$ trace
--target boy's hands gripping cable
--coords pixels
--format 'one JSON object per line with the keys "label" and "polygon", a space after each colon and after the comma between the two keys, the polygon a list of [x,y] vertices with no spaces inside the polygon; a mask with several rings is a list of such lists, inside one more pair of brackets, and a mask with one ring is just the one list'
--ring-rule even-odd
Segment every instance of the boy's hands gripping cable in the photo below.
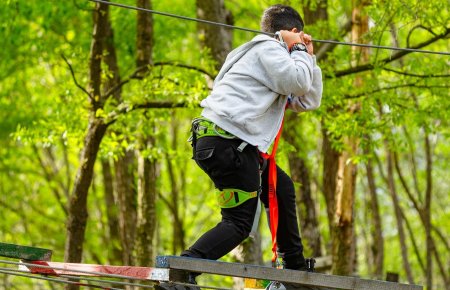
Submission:
{"label": "boy's hands gripping cable", "polygon": [[306,46],[308,54],[313,55],[313,48],[312,39],[310,35],[306,34],[302,31],[298,33],[296,30],[289,31],[287,30],[282,30],[276,33],[280,41],[285,42],[289,50],[290,51],[291,51],[293,46],[298,43],[303,44]]}

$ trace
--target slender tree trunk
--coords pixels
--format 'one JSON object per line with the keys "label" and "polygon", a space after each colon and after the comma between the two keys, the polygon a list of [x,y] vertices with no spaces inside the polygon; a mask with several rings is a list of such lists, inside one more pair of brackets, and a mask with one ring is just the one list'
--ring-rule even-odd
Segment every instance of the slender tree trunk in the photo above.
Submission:
{"label": "slender tree trunk", "polygon": [[67,226],[67,236],[65,252],[65,261],[77,263],[81,262],[85,230],[88,215],[87,210],[87,195],[92,179],[93,173],[93,169],[100,144],[106,130],[106,126],[102,121],[92,117],[88,128],[88,132],[85,138],[84,147],[81,156],[82,163],[78,170],[74,185],[74,189],[70,200],[69,209],[69,218]]}
{"label": "slender tree trunk", "polygon": [[292,152],[288,153],[289,164],[292,180],[299,185],[297,190],[298,194],[296,196],[297,212],[301,230],[303,242],[308,250],[309,249],[313,256],[317,257],[322,256],[321,247],[321,239],[316,211],[316,203],[312,195],[310,175],[306,160],[301,156],[304,149],[304,142],[301,130],[296,129],[302,127],[301,120],[299,116],[290,112],[286,114],[285,120],[284,139],[296,148],[301,152]]}
{"label": "slender tree trunk", "polygon": [[122,251],[120,246],[120,242],[118,212],[117,206],[116,199],[114,195],[114,183],[111,166],[109,160],[103,160],[102,163],[103,180],[104,190],[104,197],[106,208],[106,214],[108,225],[108,243],[109,247],[108,256],[109,263],[113,265],[122,262]]}
{"label": "slender tree trunk", "polygon": [[328,221],[329,223],[329,232],[332,233],[332,225],[334,217],[335,207],[336,207],[334,194],[335,195],[337,184],[338,162],[340,153],[332,147],[332,141],[329,136],[327,130],[322,130],[323,144],[322,143],[323,165],[323,191],[326,203]]}
{"label": "slender tree trunk", "polygon": [[115,163],[115,191],[117,192],[119,209],[119,225],[122,249],[122,262],[126,265],[134,265],[135,261],[133,252],[135,243],[137,214],[137,199],[136,190],[133,173],[135,171],[134,156],[133,152],[127,151],[124,156],[120,157]]}
{"label": "slender tree trunk", "polygon": [[[118,212],[117,203],[117,199],[114,188],[114,180],[111,165],[109,160],[102,160],[103,179],[104,181],[105,193],[106,213],[108,221],[109,235],[110,240],[109,243],[111,247],[110,255],[110,259],[116,263],[122,263],[122,253],[123,253],[121,245]],[[120,82],[120,74],[115,46],[114,45],[114,33],[110,19],[107,21],[105,46],[106,53],[104,57],[104,62],[109,70],[105,82],[103,90],[105,92],[116,85]],[[113,94],[113,98],[120,102],[122,90],[120,89]]]}
{"label": "slender tree trunk", "polygon": [[393,155],[386,141],[387,167],[387,177],[389,190],[393,201],[394,208],[397,224],[400,245],[401,247],[401,253],[402,257],[403,267],[406,273],[409,283],[413,284],[414,281],[409,260],[408,248],[406,244],[406,239],[404,231],[403,222],[398,196],[395,185],[393,167]]}
{"label": "slender tree trunk", "polygon": [[[285,129],[283,133],[284,138],[299,151],[293,152],[288,153],[291,176],[294,182],[300,184],[298,188],[298,194],[296,197],[297,210],[302,236],[307,249],[310,249],[313,256],[322,256],[322,250],[321,239],[316,211],[316,203],[312,195],[310,175],[306,160],[302,156],[303,149],[304,151],[301,120],[298,115],[287,113],[285,119]],[[325,20],[328,18],[327,9],[327,0],[322,0],[317,6],[315,10],[310,9],[309,3],[304,3],[303,9],[305,21],[309,26],[320,20]]]}
{"label": "slender tree trunk", "polygon": [[[136,63],[137,67],[152,64],[153,35],[153,18],[151,13],[147,13],[142,11],[137,11],[137,56]],[[151,0],[137,0],[137,6],[143,8],[148,9],[152,9],[152,4]]]}
{"label": "slender tree trunk", "polygon": [[[69,203],[66,241],[65,248],[65,262],[81,263],[85,231],[88,215],[87,210],[87,198],[93,175],[93,169],[101,141],[106,131],[107,127],[103,120],[96,117],[96,110],[102,106],[102,100],[99,99],[101,95],[101,64],[105,33],[105,28],[107,24],[108,14],[108,5],[97,3],[94,12],[94,31],[91,45],[90,60],[90,73],[89,90],[91,97],[91,108],[86,135],[84,139],[84,146],[80,158],[80,164],[78,169]],[[65,289],[78,289],[78,286],[68,285]]]}
{"label": "slender tree trunk", "polygon": [[[154,261],[155,252],[154,248],[155,236],[157,226],[156,209],[157,182],[158,176],[157,170],[158,164],[157,159],[150,159],[140,151],[137,152],[138,158],[138,209],[136,251],[139,265],[144,266],[152,265]],[[151,13],[146,13],[142,11],[138,11],[137,18],[137,53],[136,66],[140,67],[152,64],[153,36],[153,17]],[[140,141],[144,150],[153,147],[155,143],[155,138],[148,136],[142,136]],[[148,9],[152,9],[152,4],[151,0],[137,0],[137,6]],[[142,77],[148,72],[143,70]],[[154,128],[153,121],[150,127]]]}
{"label": "slender tree trunk", "polygon": [[427,281],[427,290],[432,290],[433,286],[433,271],[432,254],[434,251],[434,244],[431,233],[432,229],[431,220],[431,210],[432,188],[433,183],[432,178],[432,163],[433,165],[432,157],[430,141],[428,131],[426,125],[424,127],[425,134],[424,138],[424,142],[426,161],[426,186],[425,197],[424,218],[424,222],[426,237],[426,259],[427,271],[426,275]]}
{"label": "slender tree trunk", "polygon": [[[336,210],[333,225],[332,244],[333,242],[333,259],[332,272],[336,274],[345,275],[351,275],[355,270],[356,245],[352,242],[356,242],[354,235],[354,231],[353,210],[357,169],[355,164],[350,159],[356,154],[359,142],[358,138],[354,137],[346,137],[344,140],[344,150],[339,159],[338,180],[335,197],[336,201]],[[352,42],[361,42],[363,36],[368,30],[368,16],[363,14],[363,7],[368,4],[363,0],[353,0],[352,27]],[[357,48],[353,47],[353,57],[355,63],[368,61],[368,48]],[[361,104],[357,102],[350,105],[349,109],[351,113],[359,113]],[[355,80],[355,87],[362,86],[363,80],[359,75]]]}
{"label": "slender tree trunk", "polygon": [[358,143],[354,140],[350,139],[344,143],[354,146],[346,150],[340,155],[338,168],[336,192],[335,195],[336,209],[333,221],[332,244],[332,273],[339,275],[351,275],[354,270],[355,247],[354,242],[354,225],[353,212],[354,196],[356,176],[356,166],[351,162],[351,158],[356,151]]}
{"label": "slender tree trunk", "polygon": [[157,221],[156,214],[156,195],[157,189],[156,184],[157,176],[156,161],[150,160],[140,154],[138,161],[138,208],[137,243],[136,248],[138,265],[143,266],[150,266],[154,264],[154,258],[156,251],[154,251],[154,238],[156,230]]}
{"label": "slender tree trunk", "polygon": [[[227,55],[231,50],[232,38],[232,30],[222,27],[198,23],[198,32],[201,43],[203,47],[206,47],[211,50],[211,54],[216,62],[216,68],[218,71],[224,62]],[[233,20],[231,12],[226,9],[224,4],[224,0],[196,0],[197,8],[197,18],[233,25]]]}
{"label": "slender tree trunk", "polygon": [[[173,220],[172,239],[172,253],[176,254],[180,251],[184,250],[186,246],[185,243],[184,220],[180,212],[181,209],[180,204],[180,200],[182,201],[181,194],[177,181],[177,176],[171,159],[168,153],[166,156],[168,173],[171,186],[171,191],[170,198],[169,202]],[[172,144],[173,150],[176,150],[176,140]],[[174,130],[178,130],[173,128],[172,133],[174,133]],[[176,133],[172,135],[175,137]]]}
{"label": "slender tree trunk", "polygon": [[[375,278],[382,279],[383,272],[384,250],[384,242],[382,220],[381,220],[379,204],[376,189],[374,173],[373,168],[372,161],[370,158],[366,163],[366,167],[367,179],[369,188],[371,212],[372,223],[371,230],[371,235],[373,238],[373,242],[371,246],[372,256],[373,254],[374,259],[373,263],[374,267],[372,272]],[[366,148],[365,155],[369,155],[369,152]]]}

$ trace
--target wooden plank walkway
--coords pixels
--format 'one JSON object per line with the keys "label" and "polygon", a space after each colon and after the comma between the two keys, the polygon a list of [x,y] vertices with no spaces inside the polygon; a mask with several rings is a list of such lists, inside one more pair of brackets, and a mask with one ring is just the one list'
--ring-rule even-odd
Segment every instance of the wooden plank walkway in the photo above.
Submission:
{"label": "wooden plank walkway", "polygon": [[[338,276],[283,269],[277,269],[269,267],[216,261],[176,256],[157,256],[156,267],[117,266],[73,263],[50,262],[52,251],[46,249],[16,245],[12,244],[0,243],[0,256],[19,259],[25,262],[16,263],[20,268],[33,274],[38,274],[58,276],[63,275],[82,276],[113,277],[118,278],[144,280],[156,282],[160,281],[185,282],[189,272],[205,273],[226,276],[248,278],[260,280],[283,282],[287,290],[298,289],[329,290],[333,289],[352,290],[423,290],[422,286],[374,280],[362,279],[355,277]],[[13,263],[4,260],[3,263]],[[290,282],[290,286],[285,285]]]}
{"label": "wooden plank walkway", "polygon": [[269,267],[216,261],[175,256],[157,256],[156,267],[179,271],[205,273],[236,277],[250,278],[290,283],[298,285],[310,286],[314,289],[334,289],[357,290],[422,290],[423,286],[404,284],[375,280],[362,279],[354,277],[340,276],[283,269],[282,270]]}

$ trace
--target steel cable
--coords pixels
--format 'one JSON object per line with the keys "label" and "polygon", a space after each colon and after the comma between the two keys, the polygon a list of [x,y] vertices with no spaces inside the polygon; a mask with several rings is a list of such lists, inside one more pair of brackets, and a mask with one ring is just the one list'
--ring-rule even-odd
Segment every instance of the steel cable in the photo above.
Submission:
{"label": "steel cable", "polygon": [[[81,274],[89,274],[113,278],[133,280],[143,280],[145,279],[129,276],[123,275],[111,274],[100,272],[79,270],[67,268],[46,266],[32,263],[22,262],[9,261],[5,260],[0,260],[0,263],[22,266],[41,268],[45,269],[60,270],[80,273]],[[70,275],[60,274],[55,274],[56,276],[71,279],[75,279],[96,282],[112,284],[118,284],[128,286],[137,286],[145,288],[155,288],[152,286],[134,283],[106,280],[95,279],[86,277],[82,277]],[[12,271],[19,276],[40,279],[45,277],[33,275],[35,274],[17,274],[20,273],[30,273],[19,269],[5,268],[0,268],[0,273],[9,274],[13,275]],[[231,290],[231,288],[216,287],[214,286],[196,285],[187,283],[172,281],[168,282],[169,283],[177,285],[190,286],[194,286],[207,289],[224,290]],[[47,280],[61,283],[74,284],[80,285],[79,282],[67,283],[68,282],[73,282],[54,278],[46,278],[41,280]],[[105,287],[102,289],[122,289],[120,288],[115,288]],[[103,286],[93,285],[98,288]],[[156,283],[156,281],[146,280],[152,282]],[[88,285],[83,285],[84,286],[90,286]]]}
{"label": "steel cable", "polygon": [[[276,35],[275,34],[253,29],[246,28],[212,21],[190,17],[154,10],[133,6],[112,2],[101,0],[88,0],[90,1],[104,4],[117,7],[145,12],[164,16],[169,17],[202,23],[233,29],[239,30],[272,36]],[[363,47],[391,50],[399,51],[403,51],[423,53],[431,54],[444,55],[450,55],[450,52],[434,51],[411,48],[403,48],[388,46],[378,45],[364,44],[348,42],[344,42],[332,40],[327,40],[313,39],[314,42],[321,43],[327,43],[341,45]]]}

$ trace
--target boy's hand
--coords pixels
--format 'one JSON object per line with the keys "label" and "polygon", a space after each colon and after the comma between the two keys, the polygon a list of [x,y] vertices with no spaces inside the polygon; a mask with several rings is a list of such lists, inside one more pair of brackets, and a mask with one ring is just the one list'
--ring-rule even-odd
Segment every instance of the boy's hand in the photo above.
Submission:
{"label": "boy's hand", "polygon": [[306,46],[309,54],[312,55],[314,54],[314,50],[312,41],[312,37],[310,35],[306,34],[302,31],[301,33],[300,31],[300,36],[303,41],[303,42]]}
{"label": "boy's hand", "polygon": [[299,33],[291,31],[285,30],[281,30],[280,33],[283,39],[283,41],[287,44],[289,51],[295,43],[304,43],[306,46],[310,55],[313,55],[313,48],[312,39],[310,35],[306,34],[302,31]]}

